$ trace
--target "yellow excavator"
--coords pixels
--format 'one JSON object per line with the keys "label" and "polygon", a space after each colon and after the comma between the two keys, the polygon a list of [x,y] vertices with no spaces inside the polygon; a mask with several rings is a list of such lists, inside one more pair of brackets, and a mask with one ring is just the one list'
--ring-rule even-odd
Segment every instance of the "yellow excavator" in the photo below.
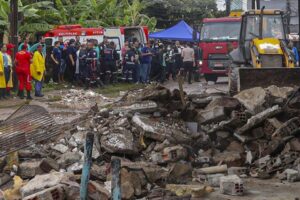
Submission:
{"label": "yellow excavator", "polygon": [[294,55],[288,47],[287,32],[287,21],[284,16],[284,12],[279,10],[265,10],[264,7],[259,10],[251,10],[243,13],[242,20],[239,43],[239,47],[230,53],[231,63],[229,71],[229,91],[232,96],[239,91],[259,86],[263,87],[267,87],[271,85],[277,85],[278,87],[289,86],[300,86],[300,68],[296,67],[295,62]]}

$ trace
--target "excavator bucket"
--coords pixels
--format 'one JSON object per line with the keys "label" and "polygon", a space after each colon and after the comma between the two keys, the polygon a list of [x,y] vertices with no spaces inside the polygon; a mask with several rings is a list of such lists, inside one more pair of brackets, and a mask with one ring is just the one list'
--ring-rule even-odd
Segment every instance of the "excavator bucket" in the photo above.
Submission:
{"label": "excavator bucket", "polygon": [[255,87],[262,87],[264,88],[273,85],[280,87],[291,87],[300,86],[300,68],[285,68],[281,67],[283,68],[239,68],[238,73],[237,87],[238,91],[240,91],[248,89]]}

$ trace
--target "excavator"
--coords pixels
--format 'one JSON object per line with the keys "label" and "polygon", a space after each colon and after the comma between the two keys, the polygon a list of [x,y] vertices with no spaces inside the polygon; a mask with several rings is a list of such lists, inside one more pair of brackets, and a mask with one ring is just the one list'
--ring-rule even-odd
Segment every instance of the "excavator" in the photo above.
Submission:
{"label": "excavator", "polygon": [[279,10],[268,10],[263,7],[259,10],[249,10],[242,14],[242,19],[239,42],[239,46],[230,53],[230,58],[231,62],[229,70],[229,93],[233,95],[243,90],[255,87],[267,87],[271,85],[275,85],[279,87],[290,86],[300,86],[300,68],[296,67],[294,55],[290,49],[288,48],[287,31],[288,24],[283,11]]}

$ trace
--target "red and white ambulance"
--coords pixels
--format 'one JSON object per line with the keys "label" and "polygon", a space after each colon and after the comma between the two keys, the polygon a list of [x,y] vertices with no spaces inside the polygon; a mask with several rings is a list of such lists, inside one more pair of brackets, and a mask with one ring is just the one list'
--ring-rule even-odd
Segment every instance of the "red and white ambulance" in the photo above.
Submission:
{"label": "red and white ambulance", "polygon": [[87,40],[97,40],[99,44],[103,41],[105,36],[109,41],[114,41],[117,47],[118,53],[124,45],[125,41],[130,41],[136,39],[143,44],[147,43],[149,34],[148,27],[143,26],[127,27],[117,27],[105,28],[101,27],[97,28],[84,28],[80,25],[60,25],[53,29],[48,32],[44,35],[46,44],[48,46],[53,46],[55,42],[59,40],[60,37],[62,37],[64,43],[69,41],[71,39],[75,39],[76,35],[80,37],[80,42],[83,43],[87,42]]}

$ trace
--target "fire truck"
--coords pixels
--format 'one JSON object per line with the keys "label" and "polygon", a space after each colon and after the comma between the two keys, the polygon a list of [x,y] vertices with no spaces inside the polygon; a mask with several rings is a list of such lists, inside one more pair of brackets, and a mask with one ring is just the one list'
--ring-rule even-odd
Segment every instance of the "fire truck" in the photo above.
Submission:
{"label": "fire truck", "polygon": [[229,57],[229,51],[237,47],[238,45],[238,40],[240,32],[241,18],[235,15],[233,17],[213,18],[207,18],[203,19],[203,24],[201,29],[200,44],[199,44],[201,51],[201,60],[199,64],[200,68],[200,73],[202,73],[207,81],[211,81],[216,82],[218,77],[227,76],[228,72],[228,68],[230,64]]}
{"label": "fire truck", "polygon": [[148,27],[141,26],[131,27],[117,27],[105,28],[101,27],[97,28],[84,28],[80,25],[60,25],[53,29],[48,32],[44,35],[46,44],[48,46],[53,46],[56,41],[61,37],[63,38],[63,42],[66,43],[71,39],[75,39],[76,35],[80,37],[80,42],[83,43],[87,42],[89,40],[97,40],[100,45],[103,40],[105,36],[109,41],[114,41],[116,45],[116,49],[119,53],[123,47],[126,40],[131,41],[135,39],[139,41],[144,44],[148,42],[148,36],[149,34]]}

